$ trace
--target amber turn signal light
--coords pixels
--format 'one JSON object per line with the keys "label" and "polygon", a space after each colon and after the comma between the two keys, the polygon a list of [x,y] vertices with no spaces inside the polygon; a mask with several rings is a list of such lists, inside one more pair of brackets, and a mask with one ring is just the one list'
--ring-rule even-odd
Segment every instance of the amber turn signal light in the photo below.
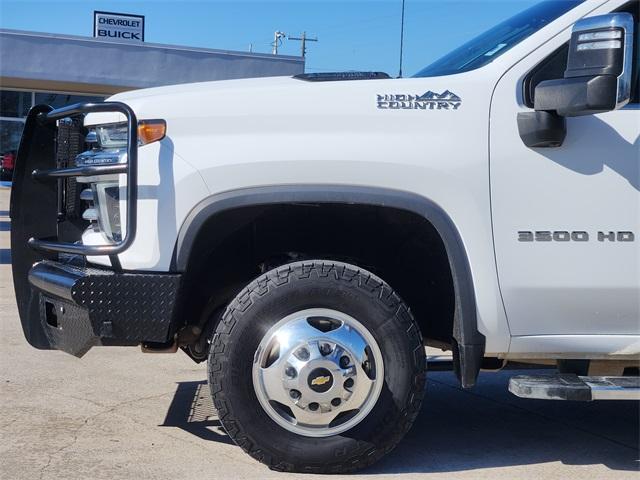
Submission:
{"label": "amber turn signal light", "polygon": [[166,133],[166,122],[163,120],[142,120],[138,122],[138,137],[139,145],[144,145],[163,139]]}

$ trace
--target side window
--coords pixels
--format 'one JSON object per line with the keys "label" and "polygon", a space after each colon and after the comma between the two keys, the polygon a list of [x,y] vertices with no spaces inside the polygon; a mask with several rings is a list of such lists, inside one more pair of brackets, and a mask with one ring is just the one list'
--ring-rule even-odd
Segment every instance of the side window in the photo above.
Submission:
{"label": "side window", "polygon": [[634,19],[634,32],[635,36],[634,41],[632,75],[632,90],[630,103],[636,104],[640,103],[640,74],[639,70],[640,56],[640,26],[639,22],[640,12],[640,1],[634,0],[624,5],[615,11],[618,12],[627,12],[633,15]]}
{"label": "side window", "polygon": [[[535,87],[542,81],[546,80],[563,78],[566,67],[569,43],[567,42],[551,54],[534,68],[526,77],[523,84],[523,95],[525,104],[532,109],[534,105],[534,97]],[[640,103],[640,80],[639,76],[640,34],[639,16],[640,4],[639,0],[634,0],[615,11],[631,13],[634,17],[634,31],[635,35],[632,72],[632,91],[630,103]]]}

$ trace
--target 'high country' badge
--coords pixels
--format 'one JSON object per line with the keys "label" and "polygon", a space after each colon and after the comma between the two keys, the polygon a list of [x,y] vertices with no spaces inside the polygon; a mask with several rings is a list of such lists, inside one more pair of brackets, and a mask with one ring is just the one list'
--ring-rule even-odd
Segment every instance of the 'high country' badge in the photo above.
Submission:
{"label": "'high country' badge", "polygon": [[440,94],[430,91],[428,91],[422,95],[392,94],[377,95],[377,109],[383,109],[438,110],[456,110],[461,106],[462,102],[460,97],[448,90]]}

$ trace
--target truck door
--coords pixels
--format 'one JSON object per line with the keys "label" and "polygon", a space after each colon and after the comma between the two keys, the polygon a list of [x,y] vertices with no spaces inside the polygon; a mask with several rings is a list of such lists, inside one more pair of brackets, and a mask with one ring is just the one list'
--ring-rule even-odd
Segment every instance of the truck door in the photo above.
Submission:
{"label": "truck door", "polygon": [[507,72],[498,83],[493,96],[490,117],[490,179],[495,251],[501,290],[512,337],[537,335],[572,336],[610,335],[619,336],[640,334],[640,115],[638,100],[638,35],[637,2],[630,2],[628,11],[635,14],[634,94],[631,102],[620,110],[566,119],[567,137],[559,148],[528,148],[518,135],[517,112],[533,111],[532,95],[534,86],[543,79],[562,78],[565,69],[570,31],[553,38],[523,59]]}

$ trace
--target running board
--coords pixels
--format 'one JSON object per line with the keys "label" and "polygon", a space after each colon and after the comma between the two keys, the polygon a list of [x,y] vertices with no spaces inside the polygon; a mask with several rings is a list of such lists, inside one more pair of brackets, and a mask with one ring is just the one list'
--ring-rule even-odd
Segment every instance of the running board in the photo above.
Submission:
{"label": "running board", "polygon": [[557,374],[555,375],[522,375],[512,377],[509,382],[509,391],[518,397],[535,399],[556,400],[591,401],[596,400],[640,400],[640,377],[600,376],[578,376],[574,374]]}

